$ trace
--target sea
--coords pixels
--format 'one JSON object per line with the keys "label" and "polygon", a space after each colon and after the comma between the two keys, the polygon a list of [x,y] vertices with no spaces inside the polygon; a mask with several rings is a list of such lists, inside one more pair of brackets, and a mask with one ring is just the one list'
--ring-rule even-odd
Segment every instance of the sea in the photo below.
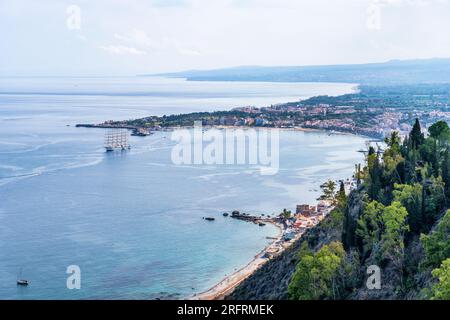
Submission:
{"label": "sea", "polygon": [[[279,137],[279,171],[273,175],[263,175],[255,165],[175,165],[171,156],[175,144],[170,131],[160,131],[146,137],[130,137],[131,150],[106,153],[103,147],[105,129],[75,128],[77,123],[98,123],[107,120],[133,119],[145,116],[231,109],[243,106],[264,106],[303,99],[318,95],[338,95],[354,92],[356,85],[335,83],[193,82],[180,79],[149,77],[10,77],[0,79],[0,299],[181,299],[206,290],[253,259],[280,231],[273,225],[260,226],[224,217],[222,213],[237,210],[251,214],[274,215],[303,203],[314,204],[320,192],[320,184],[329,179],[346,179],[351,177],[356,163],[362,162],[364,156],[357,151],[365,146],[366,138],[352,135],[282,130]],[[79,269],[79,288],[73,288],[73,266]],[[29,286],[16,286],[17,277],[29,280]],[[203,217],[214,217],[216,221],[205,221]]]}

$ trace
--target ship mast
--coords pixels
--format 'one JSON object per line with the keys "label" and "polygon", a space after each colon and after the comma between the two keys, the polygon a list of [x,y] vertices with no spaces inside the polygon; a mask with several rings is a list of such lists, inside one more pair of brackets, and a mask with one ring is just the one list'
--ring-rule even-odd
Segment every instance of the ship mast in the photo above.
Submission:
{"label": "ship mast", "polygon": [[130,147],[128,140],[128,131],[125,129],[121,129],[111,128],[113,129],[108,129],[105,133],[105,137],[104,146],[107,152],[108,151],[112,151],[119,148],[123,150],[129,149]]}

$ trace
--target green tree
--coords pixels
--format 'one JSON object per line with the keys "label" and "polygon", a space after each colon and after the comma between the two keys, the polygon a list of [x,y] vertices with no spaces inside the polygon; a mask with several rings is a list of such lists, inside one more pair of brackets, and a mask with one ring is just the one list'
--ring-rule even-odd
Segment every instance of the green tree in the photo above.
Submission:
{"label": "green tree", "polygon": [[330,231],[337,231],[335,230],[342,232],[343,229],[344,215],[343,209],[339,207],[335,207],[330,213],[328,218],[323,221],[322,220],[322,225]]}
{"label": "green tree", "polygon": [[287,219],[291,218],[292,212],[289,210],[288,210],[285,208],[281,214],[282,217],[286,219]]}
{"label": "green tree", "polygon": [[340,186],[335,197],[338,203],[341,207],[345,206],[347,199],[344,182],[342,181],[340,181]]}
{"label": "green tree", "polygon": [[307,300],[318,299],[322,296],[323,292],[323,288],[320,288],[319,280],[316,277],[317,271],[315,270],[316,266],[315,258],[313,254],[305,254],[301,259],[299,263],[297,264],[296,269],[290,282],[288,288],[288,294],[290,299],[299,300]]}
{"label": "green tree", "polygon": [[450,148],[446,147],[443,155],[442,166],[442,177],[444,184],[445,197],[450,198],[450,170],[449,149]]}
{"label": "green tree", "polygon": [[431,137],[438,140],[448,140],[450,137],[450,129],[446,121],[439,121],[430,126],[428,130]]}
{"label": "green tree", "polygon": [[431,295],[430,300],[450,300],[450,258],[443,261],[440,267],[432,271],[433,278],[437,278],[438,282],[433,285],[431,289]]}
{"label": "green tree", "polygon": [[336,190],[336,184],[334,181],[330,180],[329,180],[320,186],[322,190],[322,194],[319,198],[319,200],[324,200],[329,201],[333,204],[335,204],[336,200],[335,196]]}
{"label": "green tree", "polygon": [[360,186],[362,178],[363,178],[363,174],[361,170],[361,164],[357,164],[356,166],[355,164],[355,178],[357,181],[357,186]]}
{"label": "green tree", "polygon": [[376,150],[372,147],[370,147],[367,157],[367,170],[368,176],[365,182],[367,186],[370,199],[375,200],[379,200],[381,197],[381,192],[382,186],[381,181],[382,169],[379,158],[379,153],[374,151]]}
{"label": "green tree", "polygon": [[408,223],[410,227],[411,232],[418,233],[422,230],[424,221],[422,215],[422,185],[418,183],[415,183],[411,185],[401,184],[395,184],[393,193],[394,201],[400,202],[404,206],[408,212]]}
{"label": "green tree", "polygon": [[424,136],[421,130],[419,119],[416,118],[415,123],[413,126],[412,130],[409,137],[411,142],[411,144],[414,149],[418,149],[421,144],[422,144],[424,140]]}
{"label": "green tree", "polygon": [[439,174],[439,164],[441,156],[440,154],[440,150],[438,145],[438,141],[433,138],[428,137],[430,138],[425,139],[424,143],[420,146],[419,150],[421,158],[424,161],[430,165],[432,170],[431,171],[429,175],[429,176],[434,175],[436,178]]}
{"label": "green tree", "polygon": [[382,217],[381,217],[384,229],[381,239],[382,243],[383,258],[399,263],[403,259],[404,243],[404,233],[409,230],[406,220],[408,213],[406,209],[402,206],[400,202],[394,202],[389,206],[385,207],[382,212]]}
{"label": "green tree", "polygon": [[308,252],[304,253],[296,267],[294,274],[288,287],[288,294],[291,299],[300,300],[335,299],[339,298],[339,294],[338,277],[340,269],[344,266],[345,252],[341,243],[334,242],[328,245],[324,245],[317,253],[313,254]]}
{"label": "green tree", "polygon": [[389,151],[392,155],[396,154],[400,154],[401,148],[401,140],[398,131],[392,131],[390,137],[385,138],[385,142],[389,149]]}
{"label": "green tree", "polygon": [[425,253],[425,259],[422,264],[425,267],[435,267],[439,266],[441,262],[445,259],[450,258],[450,209],[442,218],[434,231],[427,235],[422,234],[420,239],[424,249]]}
{"label": "green tree", "polygon": [[365,206],[363,214],[360,217],[357,222],[356,235],[360,239],[362,250],[362,257],[365,258],[371,253],[374,246],[377,243],[381,240],[382,228],[383,228],[381,216],[383,211],[385,207],[380,203],[376,201],[372,201]]}
{"label": "green tree", "polygon": [[435,222],[441,211],[446,204],[445,191],[445,186],[442,177],[438,176],[437,178],[432,177],[423,181],[423,189],[422,196],[423,194],[422,205],[423,205],[422,210],[423,221],[424,223],[423,230],[428,231]]}
{"label": "green tree", "polygon": [[403,182],[406,183],[417,182],[421,181],[417,178],[416,169],[416,165],[418,161],[419,157],[419,153],[417,149],[413,149],[411,144],[410,139],[408,139],[409,143],[405,146],[404,150],[405,166],[405,178]]}

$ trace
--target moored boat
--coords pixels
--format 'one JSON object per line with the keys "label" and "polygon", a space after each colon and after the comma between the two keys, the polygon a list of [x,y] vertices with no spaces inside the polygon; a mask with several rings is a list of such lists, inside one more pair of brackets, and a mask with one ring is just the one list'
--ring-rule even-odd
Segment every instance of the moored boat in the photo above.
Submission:
{"label": "moored boat", "polygon": [[27,286],[29,284],[28,280],[22,278],[22,269],[20,269],[17,279],[17,285],[22,286]]}
{"label": "moored boat", "polygon": [[20,279],[18,280],[17,281],[17,285],[23,286],[27,286],[29,284],[28,281],[29,280]]}

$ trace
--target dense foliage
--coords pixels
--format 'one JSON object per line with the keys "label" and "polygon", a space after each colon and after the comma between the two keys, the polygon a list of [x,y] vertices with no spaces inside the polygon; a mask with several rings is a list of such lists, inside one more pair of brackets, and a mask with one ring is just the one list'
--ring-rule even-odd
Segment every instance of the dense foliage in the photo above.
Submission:
{"label": "dense foliage", "polygon": [[432,286],[430,299],[435,300],[450,300],[450,258],[443,261],[441,267],[434,270],[432,272],[433,277],[437,278],[437,283]]}
{"label": "dense foliage", "polygon": [[435,230],[428,235],[422,234],[421,237],[421,241],[423,245],[425,253],[425,258],[423,264],[426,268],[427,266],[434,267],[438,267],[442,261],[450,256],[450,211],[448,211],[438,224]]}
{"label": "dense foliage", "polygon": [[[369,146],[364,167],[356,166],[355,180],[358,186],[348,197],[342,191],[342,187],[332,196],[336,186],[328,182],[323,185],[324,194],[322,198],[335,201],[336,206],[326,224],[342,231],[342,242],[324,245],[314,253],[304,249],[288,288],[289,297],[293,299],[338,299],[345,298],[378,297],[365,287],[366,270],[371,264],[381,267],[383,286],[381,290],[385,296],[392,298],[416,298],[449,299],[450,295],[450,211],[445,214],[450,195],[449,147],[450,143],[450,130],[446,122],[440,121],[430,127],[426,137],[417,119],[409,135],[403,138],[395,131],[386,139],[384,148]],[[348,265],[360,265],[359,271],[351,270]]]}
{"label": "dense foliage", "polygon": [[289,295],[291,298],[303,300],[319,299],[329,297],[338,298],[341,285],[340,283],[340,276],[345,270],[345,266],[344,262],[345,252],[341,243],[334,242],[329,245],[323,246],[319,251],[314,254],[306,250],[301,250],[300,255],[300,261],[298,264],[292,280],[288,288]]}

